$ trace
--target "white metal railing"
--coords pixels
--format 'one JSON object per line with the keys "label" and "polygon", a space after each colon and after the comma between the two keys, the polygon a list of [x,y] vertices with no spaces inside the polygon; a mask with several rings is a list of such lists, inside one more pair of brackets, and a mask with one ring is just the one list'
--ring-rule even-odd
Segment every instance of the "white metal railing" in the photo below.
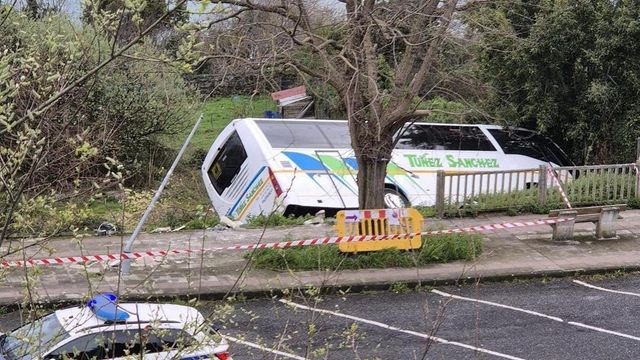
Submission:
{"label": "white metal railing", "polygon": [[625,202],[638,195],[638,173],[636,164],[623,164],[597,165],[560,167],[542,166],[530,169],[471,172],[458,173],[438,170],[436,190],[436,212],[440,217],[448,210],[456,211],[470,208],[482,211],[503,210],[514,207],[530,205],[546,205],[562,207],[562,201],[557,187],[559,182],[571,203],[575,205],[589,205]]}

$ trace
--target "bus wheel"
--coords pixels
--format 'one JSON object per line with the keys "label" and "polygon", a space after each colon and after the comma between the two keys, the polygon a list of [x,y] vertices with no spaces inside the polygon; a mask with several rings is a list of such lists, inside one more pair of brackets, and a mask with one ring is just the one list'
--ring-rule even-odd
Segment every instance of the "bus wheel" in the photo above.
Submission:
{"label": "bus wheel", "polygon": [[384,191],[384,203],[387,208],[407,208],[411,206],[409,200],[401,193],[397,189],[387,187]]}

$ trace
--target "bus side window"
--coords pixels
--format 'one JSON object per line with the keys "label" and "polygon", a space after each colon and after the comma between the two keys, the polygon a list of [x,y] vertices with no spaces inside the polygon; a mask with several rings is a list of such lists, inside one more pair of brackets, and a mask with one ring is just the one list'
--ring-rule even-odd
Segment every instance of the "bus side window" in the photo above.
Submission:
{"label": "bus side window", "polygon": [[516,154],[531,157],[543,161],[547,161],[547,160],[544,154],[541,150],[539,146],[537,146],[533,140],[534,132],[527,135],[520,133],[519,135],[517,131],[509,131],[494,129],[490,129],[489,132],[496,140],[502,148],[505,154]]}
{"label": "bus side window", "polygon": [[434,143],[434,150],[467,151],[495,151],[496,149],[482,131],[478,127],[472,126],[458,126],[436,125],[425,126],[425,131],[432,134]]}
{"label": "bus side window", "polygon": [[395,149],[406,149],[429,150],[434,149],[433,139],[424,131],[423,126],[417,125],[413,125],[406,128],[402,134],[396,145]]}
{"label": "bus side window", "polygon": [[228,139],[226,143],[220,149],[208,171],[209,178],[213,186],[218,194],[222,194],[223,191],[230,186],[232,180],[240,171],[242,165],[247,158],[247,155],[245,149],[237,132],[234,132]]}
{"label": "bus side window", "polygon": [[495,147],[487,137],[478,127],[472,126],[468,126],[466,127],[460,127],[461,135],[465,144],[466,150],[479,151],[496,151]]}

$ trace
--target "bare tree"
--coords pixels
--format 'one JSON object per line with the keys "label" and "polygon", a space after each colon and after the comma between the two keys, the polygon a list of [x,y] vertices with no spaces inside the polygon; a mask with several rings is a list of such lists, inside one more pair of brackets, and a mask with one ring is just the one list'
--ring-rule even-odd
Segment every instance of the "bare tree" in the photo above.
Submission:
{"label": "bare tree", "polygon": [[[344,12],[335,22],[328,24],[317,20],[309,2],[304,0],[287,1],[265,0],[220,0],[228,6],[227,14],[214,20],[212,24],[235,20],[252,12],[256,21],[242,26],[263,27],[271,30],[239,41],[232,49],[215,48],[205,59],[229,58],[259,67],[269,66],[293,68],[301,74],[326,81],[336,92],[346,110],[352,144],[358,164],[359,207],[364,208],[384,208],[384,191],[386,171],[397,134],[406,122],[429,112],[418,109],[425,95],[424,88],[436,72],[435,65],[440,49],[451,34],[452,20],[457,12],[474,3],[455,0],[395,0],[387,1],[365,0],[339,0],[344,6]],[[269,45],[247,47],[247,41]]]}
{"label": "bare tree", "polygon": [[40,18],[49,13],[54,13],[62,11],[64,8],[67,0],[24,0],[23,7],[27,14],[32,18]]}

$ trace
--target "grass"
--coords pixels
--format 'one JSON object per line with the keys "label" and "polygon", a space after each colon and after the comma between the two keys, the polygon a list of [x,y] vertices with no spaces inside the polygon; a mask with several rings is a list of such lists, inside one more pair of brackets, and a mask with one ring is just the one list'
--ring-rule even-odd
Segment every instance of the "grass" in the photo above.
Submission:
{"label": "grass", "polygon": [[255,251],[252,257],[250,253],[244,256],[251,260],[254,266],[258,268],[281,271],[326,270],[333,271],[337,270],[383,268],[398,267],[407,268],[435,263],[443,263],[458,260],[473,260],[482,253],[482,237],[478,234],[469,234],[468,233],[423,237],[423,245],[420,249],[412,251],[402,251],[394,248],[375,252],[348,254],[343,253],[334,245],[316,246],[282,249],[265,249]]}
{"label": "grass", "polygon": [[[247,117],[262,117],[265,110],[277,110],[277,104],[268,96],[257,96],[253,97],[245,96],[232,96],[226,97],[214,98],[203,105],[202,110],[204,117],[190,144],[188,153],[192,154],[202,152],[207,152],[213,142],[219,134],[233,119]],[[179,149],[189,133],[196,119],[193,120],[188,127],[184,129],[182,133],[170,136],[163,139],[164,144],[173,149]]]}
{"label": "grass", "polygon": [[284,226],[303,225],[305,221],[313,217],[314,216],[308,215],[299,217],[291,216],[284,216],[283,214],[275,213],[270,215],[265,215],[261,214],[256,216],[251,216],[247,218],[247,227],[252,228],[265,227],[263,226],[271,227]]}
{"label": "grass", "polygon": [[411,290],[407,284],[402,282],[395,282],[397,283],[393,283],[389,288],[389,291],[396,294],[401,294],[406,293],[411,291]]}

